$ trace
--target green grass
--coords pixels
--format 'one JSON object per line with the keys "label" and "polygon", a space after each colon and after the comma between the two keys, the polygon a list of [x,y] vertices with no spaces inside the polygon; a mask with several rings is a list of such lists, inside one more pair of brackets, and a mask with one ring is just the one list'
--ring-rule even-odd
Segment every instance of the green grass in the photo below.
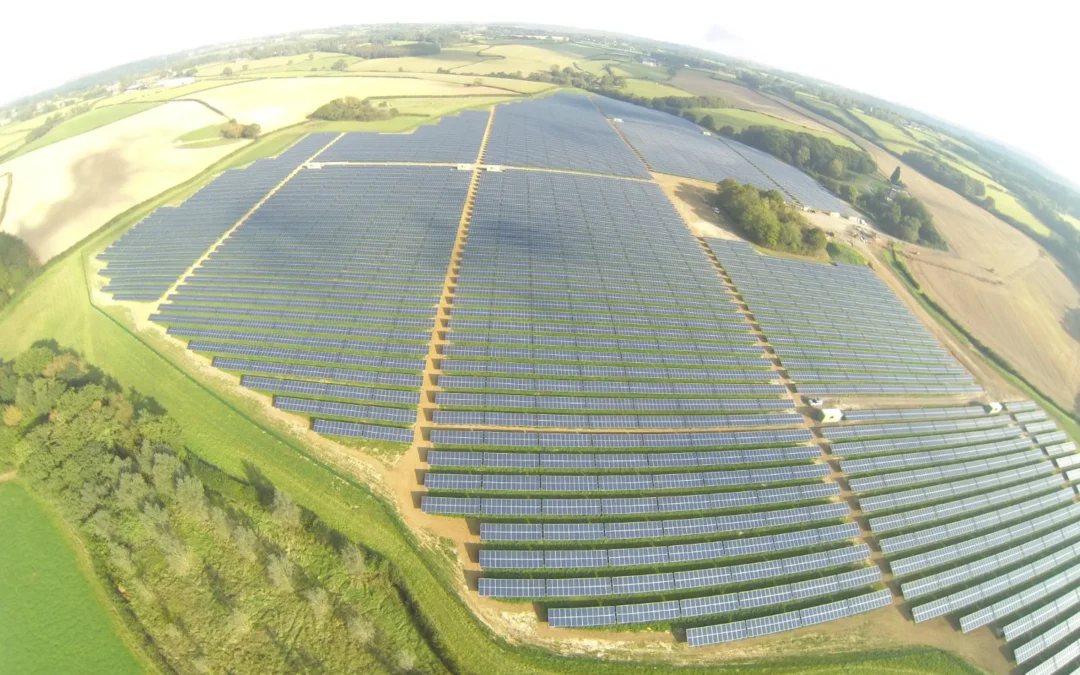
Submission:
{"label": "green grass", "polygon": [[[296,502],[318,514],[331,527],[362,543],[390,561],[409,601],[422,618],[421,627],[453,669],[464,672],[639,673],[671,672],[671,664],[662,655],[640,663],[559,656],[538,648],[509,645],[478,622],[457,595],[461,575],[444,548],[421,544],[388,504],[353,477],[351,459],[303,443],[267,414],[260,403],[219,389],[215,379],[181,370],[184,349],[154,334],[135,333],[119,310],[101,310],[88,302],[85,261],[159,204],[169,203],[229,165],[242,165],[259,156],[274,154],[304,131],[293,128],[270,136],[240,150],[190,181],[124,213],[95,235],[51,263],[25,293],[0,314],[0,355],[9,359],[38,339],[50,338],[75,349],[111,375],[123,387],[135,387],[161,404],[182,425],[184,445],[194,454],[235,476],[246,477],[248,469],[256,469],[276,486],[292,495]],[[888,649],[839,654],[804,654],[746,664],[740,671],[762,673],[857,673],[883,669],[946,673],[974,672],[954,655],[926,648]]]}
{"label": "green grass", "polygon": [[1075,229],[1080,230],[1080,220],[1070,214],[1066,213],[1059,213],[1060,217],[1074,227]]}
{"label": "green grass", "polygon": [[883,140],[906,144],[917,147],[921,145],[903,130],[893,124],[856,110],[852,109],[849,112],[869,127]]}
{"label": "green grass", "polygon": [[712,116],[716,127],[731,126],[737,131],[742,131],[751,126],[772,126],[795,132],[808,133],[825,139],[839,146],[859,149],[854,143],[843,136],[817,128],[811,128],[794,123],[790,121],[759,112],[734,108],[707,109],[703,108],[697,108],[692,111],[701,116],[708,115]]}
{"label": "green grass", "polygon": [[630,95],[646,97],[665,97],[670,96],[685,97],[689,95],[687,92],[669,85],[648,80],[638,79],[627,79],[622,91]]}
{"label": "green grass", "polygon": [[835,241],[829,241],[826,246],[826,251],[831,259],[834,261],[862,265],[866,264],[866,258],[860,253],[851,247]]}
{"label": "green grass", "polygon": [[0,552],[0,634],[0,671],[10,673],[142,673],[151,667],[130,652],[121,637],[122,627],[105,605],[104,591],[96,586],[66,539],[62,527],[41,502],[34,497],[17,480],[0,484],[0,539],[5,543]]}
{"label": "green grass", "polygon": [[1050,237],[1051,231],[1029,211],[1010,193],[988,186],[987,194],[995,200],[995,208],[1002,213],[1015,219],[1045,237]]}
{"label": "green grass", "polygon": [[34,150],[87,132],[155,107],[158,103],[149,102],[145,103],[128,103],[96,108],[75,117],[62,122],[41,137],[24,145],[17,150],[14,156],[25,154]]}

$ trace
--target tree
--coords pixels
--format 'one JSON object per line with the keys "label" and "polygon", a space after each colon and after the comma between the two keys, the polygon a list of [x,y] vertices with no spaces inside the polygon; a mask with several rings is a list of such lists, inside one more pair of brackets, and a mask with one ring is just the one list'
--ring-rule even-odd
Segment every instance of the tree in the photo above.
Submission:
{"label": "tree", "polygon": [[247,64],[243,64],[242,67],[242,71],[246,71],[249,69],[249,65]]}
{"label": "tree", "polygon": [[842,161],[838,158],[833,158],[828,164],[826,174],[835,178],[839,178],[843,177],[844,165]]}
{"label": "tree", "polygon": [[226,76],[232,76],[233,74],[233,69],[229,66],[227,66],[223,69],[222,74]]}
{"label": "tree", "polygon": [[257,139],[261,132],[261,125],[254,123],[250,124],[244,125],[241,131],[241,137],[247,139]]}
{"label": "tree", "polygon": [[854,204],[858,200],[859,193],[857,188],[848,184],[842,184],[839,189],[839,194],[841,198],[850,203]]}
{"label": "tree", "polygon": [[338,59],[331,67],[332,70],[337,71],[344,71],[347,67],[347,62],[343,59]]}
{"label": "tree", "polygon": [[894,185],[899,184],[901,176],[901,169],[898,164],[891,175],[890,179],[890,183]]}
{"label": "tree", "polygon": [[716,130],[715,121],[711,115],[707,114],[700,119],[699,124],[707,129],[715,131]]}

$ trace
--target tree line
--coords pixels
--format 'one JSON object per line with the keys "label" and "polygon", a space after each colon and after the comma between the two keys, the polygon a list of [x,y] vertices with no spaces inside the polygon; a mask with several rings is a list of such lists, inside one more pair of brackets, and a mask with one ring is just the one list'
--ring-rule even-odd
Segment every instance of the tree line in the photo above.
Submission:
{"label": "tree line", "polygon": [[[8,233],[0,232],[0,309],[2,309],[24,288],[40,273],[41,266],[34,253],[22,239]],[[11,179],[0,177],[0,214],[3,213],[6,197],[6,182]]]}
{"label": "tree line", "polygon": [[837,145],[827,139],[808,133],[783,129],[778,127],[753,125],[740,132],[736,132],[730,127],[724,127],[720,131],[723,135],[770,154],[809,173],[824,175],[835,179],[844,178],[845,170],[864,175],[873,175],[878,170],[875,161],[864,151]]}
{"label": "tree line", "polygon": [[355,97],[345,97],[330,101],[314,111],[309,117],[330,121],[374,121],[390,119],[398,116],[398,109],[390,107],[386,101],[381,101],[377,107],[372,105],[367,99],[361,100]]}
{"label": "tree line", "polygon": [[905,192],[894,192],[884,189],[860,195],[857,206],[871,214],[876,225],[885,232],[904,241],[920,244],[939,249],[947,249],[947,244],[934,224],[932,215],[921,201]]}
{"label": "tree line", "polygon": [[127,628],[136,634],[163,672],[436,672],[444,668],[416,625],[406,590],[385,560],[333,530],[249,465],[245,482],[208,465],[183,447],[183,429],[153,401],[121,387],[77,355],[51,344],[37,344],[10,362],[0,363],[0,408],[3,422],[18,440],[0,448],[0,464],[17,466],[19,479],[44,498],[82,539]]}
{"label": "tree line", "polygon": [[914,168],[933,180],[944,186],[949,188],[970,199],[977,201],[986,195],[986,187],[984,183],[955,168],[936,156],[915,150],[911,150],[904,153],[901,158]]}
{"label": "tree line", "polygon": [[741,184],[732,177],[718,183],[714,199],[716,204],[735,224],[746,238],[756,244],[770,249],[806,255],[813,255],[823,250],[826,244],[826,236],[822,228],[814,227],[793,207],[786,202],[782,194],[775,190],[762,190],[750,185]]}

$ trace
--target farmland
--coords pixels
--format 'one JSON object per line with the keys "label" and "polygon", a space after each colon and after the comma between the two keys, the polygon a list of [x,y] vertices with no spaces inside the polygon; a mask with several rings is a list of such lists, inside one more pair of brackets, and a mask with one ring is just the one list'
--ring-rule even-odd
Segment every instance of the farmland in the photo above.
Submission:
{"label": "farmland", "polygon": [[0,554],[0,573],[6,581],[0,589],[0,668],[6,672],[86,672],[145,673],[146,664],[131,652],[119,634],[123,630],[106,597],[85,560],[81,560],[71,548],[68,538],[42,504],[17,481],[0,482],[0,511],[6,515],[0,519],[0,539],[7,543]]}

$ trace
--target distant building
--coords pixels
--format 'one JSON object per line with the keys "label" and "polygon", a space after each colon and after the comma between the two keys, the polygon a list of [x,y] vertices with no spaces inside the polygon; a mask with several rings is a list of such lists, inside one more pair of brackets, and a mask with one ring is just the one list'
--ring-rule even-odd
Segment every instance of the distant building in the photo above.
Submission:
{"label": "distant building", "polygon": [[135,83],[128,86],[125,91],[129,92],[141,90],[146,89],[145,85],[141,83]]}
{"label": "distant building", "polygon": [[658,63],[654,60],[647,58],[642,58],[640,62],[644,65],[654,67],[658,66]]}
{"label": "distant building", "polygon": [[188,76],[162,79],[156,82],[154,86],[159,87],[176,87],[191,84],[194,82],[194,77]]}

